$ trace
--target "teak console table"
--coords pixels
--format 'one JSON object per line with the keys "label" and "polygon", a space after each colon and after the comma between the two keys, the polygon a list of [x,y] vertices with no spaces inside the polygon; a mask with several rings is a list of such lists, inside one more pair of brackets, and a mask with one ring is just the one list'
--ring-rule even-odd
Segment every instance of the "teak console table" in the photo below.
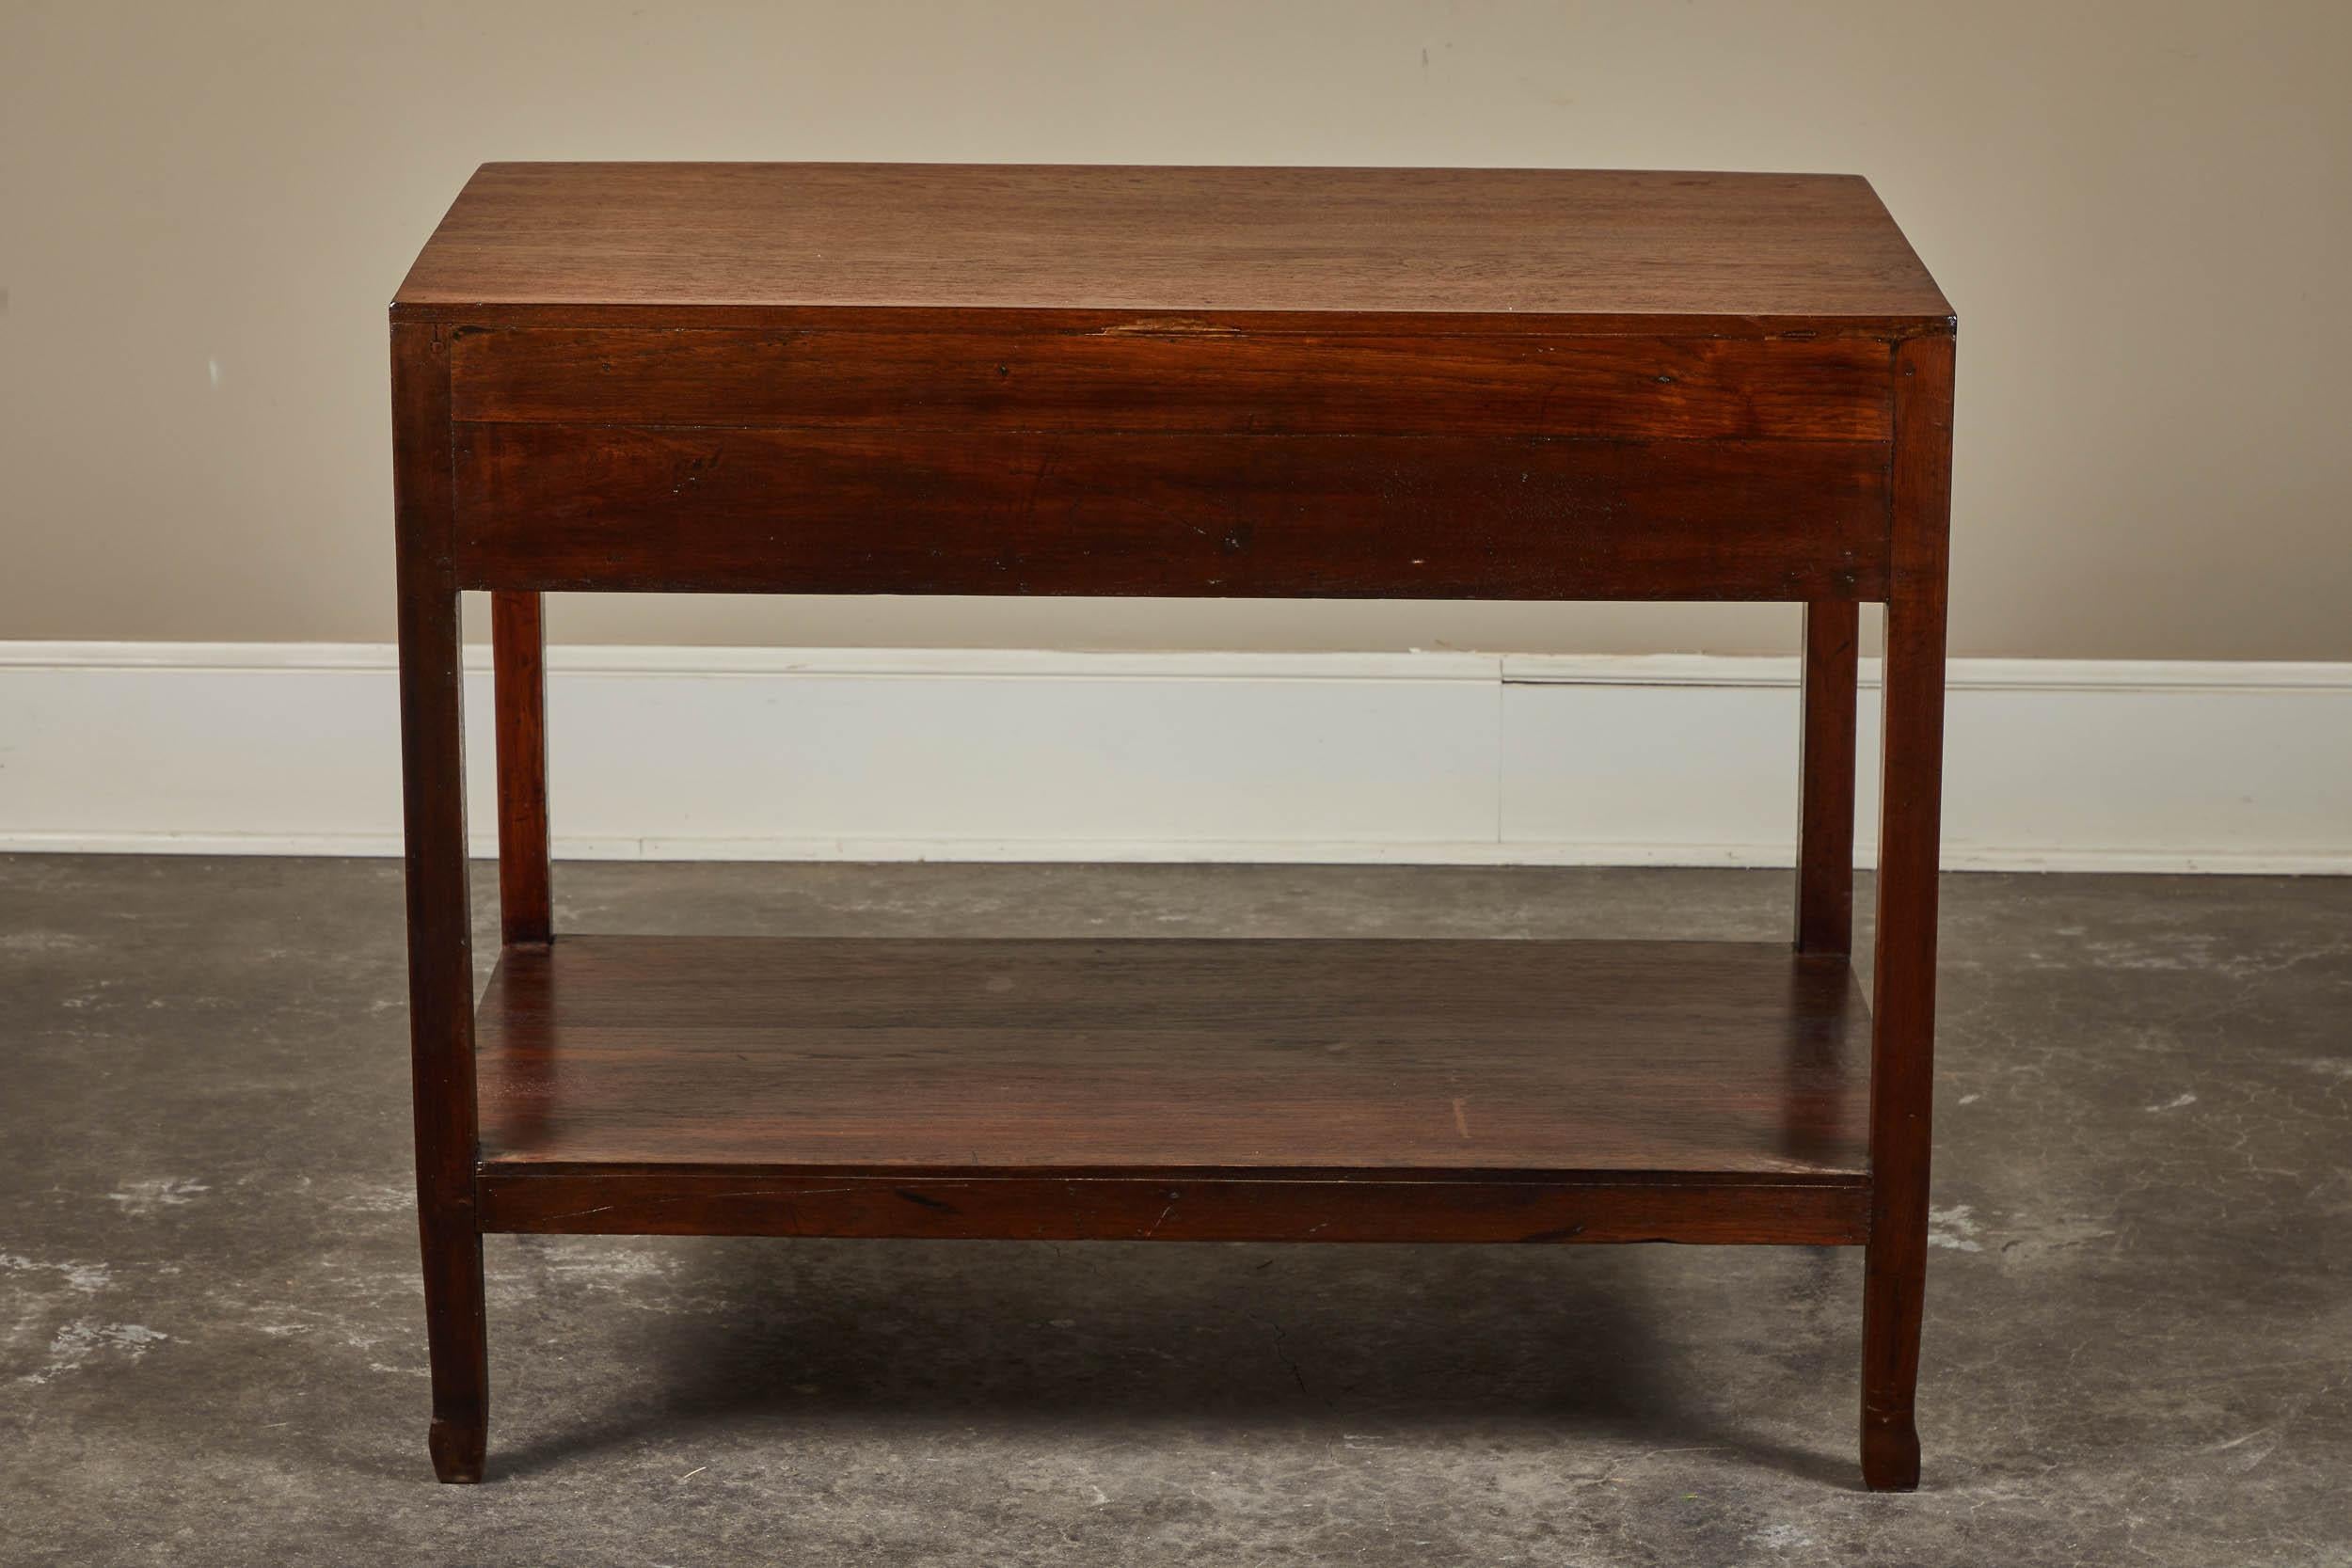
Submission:
{"label": "teak console table", "polygon": [[[1914,1407],[1925,1251],[1954,316],[1867,182],[1852,177],[1530,171],[712,165],[487,165],[464,188],[390,307],[414,1093],[437,1473],[453,1482],[481,1477],[487,1415],[482,1235],[494,1232],[1292,1241],[1676,1242],[1864,1245],[1861,1465],[1872,1488],[1916,1484]],[[1793,943],[1510,941],[846,941],[556,936],[550,914],[541,595],[548,591],[1787,601],[1804,605],[1802,797]],[[478,1005],[473,992],[462,758],[459,593],[492,594],[503,953]],[[1883,800],[1872,1001],[1850,967],[1858,603],[1885,604]]]}

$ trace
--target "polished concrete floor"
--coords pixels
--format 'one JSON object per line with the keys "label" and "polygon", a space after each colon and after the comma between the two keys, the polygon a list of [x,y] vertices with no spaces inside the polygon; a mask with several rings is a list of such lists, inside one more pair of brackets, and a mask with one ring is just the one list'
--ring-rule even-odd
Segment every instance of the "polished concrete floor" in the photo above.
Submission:
{"label": "polished concrete floor", "polygon": [[[494,1414],[488,1484],[437,1487],[424,1461],[425,1374],[410,1195],[399,867],[383,862],[23,857],[0,860],[0,1560],[11,1563],[1115,1564],[2344,1564],[2352,1546],[2352,880],[1980,876],[1947,879],[1934,1223],[1921,1407],[1926,1479],[1915,1496],[1860,1492],[1853,1448],[1860,1256],[1851,1250],[1110,1245],[500,1238],[489,1241]],[[1786,878],[1756,873],[1518,870],[577,865],[559,872],[559,914],[571,928],[858,933],[1263,933],[1775,937],[1785,925]]]}

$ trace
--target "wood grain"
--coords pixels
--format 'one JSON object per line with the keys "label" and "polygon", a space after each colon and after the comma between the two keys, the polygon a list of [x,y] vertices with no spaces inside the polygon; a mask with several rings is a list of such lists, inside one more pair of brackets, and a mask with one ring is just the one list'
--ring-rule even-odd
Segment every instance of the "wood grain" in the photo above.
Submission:
{"label": "wood grain", "polygon": [[514,589],[645,589],[800,593],[1567,599],[1598,597],[1822,599],[1875,596],[1883,591],[1887,504],[1885,447],[1869,443],[1216,436],[1070,436],[480,423],[456,427],[459,577],[466,586]]}
{"label": "wood grain", "polygon": [[1841,955],[1851,953],[1856,780],[1856,743],[1859,610],[1852,601],[1820,601],[1805,606],[1804,624],[1797,895],[1794,943],[1798,951]]}
{"label": "wood grain", "polygon": [[542,596],[532,593],[497,593],[491,596],[499,811],[499,846],[501,926],[504,943],[545,943],[553,938],[545,721],[545,643]]}
{"label": "wood grain", "polygon": [[429,1449],[438,1479],[454,1483],[480,1480],[486,1439],[487,1383],[484,1285],[474,1180],[477,1127],[462,716],[461,631],[452,567],[447,359],[445,335],[436,327],[395,325],[392,334],[394,488],[412,1081],[421,1235],[432,1387]]}
{"label": "wood grain", "polygon": [[1418,1180],[1384,1173],[1349,1178],[1078,1177],[1057,1173],[946,1177],[698,1175],[652,1170],[563,1174],[495,1163],[483,1171],[484,1224],[489,1230],[588,1234],[687,1234],[1065,1241],[1632,1243],[1855,1244],[1867,1235],[1867,1191],[1860,1177],[1798,1182],[1758,1177],[1707,1180]]}
{"label": "wood grain", "polygon": [[484,1157],[493,1167],[760,1174],[1322,1174],[1714,1175],[1857,1181],[1867,1167],[1860,1051],[1867,1015],[1848,964],[1757,944],[1521,942],[956,941],[584,937],[505,954],[480,1006]]}
{"label": "wood grain", "polygon": [[1870,1110],[1871,1225],[1866,1265],[1861,1429],[1865,1481],[1875,1490],[1908,1490],[1918,1484],[1919,1449],[1915,1413],[1927,1254],[1946,641],[1953,341],[1938,338],[1907,345],[1899,360],[1896,540],[1898,578],[1887,609],[1877,920]]}
{"label": "wood grain", "polygon": [[1438,316],[1481,330],[1619,330],[1664,321],[1746,336],[1780,330],[1939,330],[1951,309],[1867,182],[1854,176],[1537,170],[920,166],[834,164],[488,164],[476,172],[420,256],[393,302],[402,318],[575,325],[618,309],[659,325],[854,312],[1173,316],[1250,326]]}
{"label": "wood grain", "polygon": [[453,412],[458,420],[739,426],[824,425],[893,430],[1354,436],[1424,434],[1887,441],[1892,430],[1888,345],[1869,340],[1771,341],[1688,336],[1592,337],[1278,334],[1219,330],[1047,332],[1005,326],[993,330],[811,331],[589,329],[466,330],[452,345]]}
{"label": "wood grain", "polygon": [[[416,1124],[437,1474],[479,1479],[488,1406],[480,1231],[1235,1240],[1866,1242],[1861,1446],[1869,1486],[1916,1483],[1915,1395],[1925,1259],[1951,406],[1951,309],[1867,184],[1855,177],[1438,170],[907,166],[803,165],[486,165],[466,187],[393,302],[394,441]],[[1776,598],[1808,605],[1797,951],[1710,943],[872,942],[573,938],[549,945],[539,593],[552,589],[1546,599]],[[478,1015],[471,1005],[456,597],[491,589],[500,697],[502,957]],[[1889,604],[1875,1024],[1850,971],[1854,602]]]}

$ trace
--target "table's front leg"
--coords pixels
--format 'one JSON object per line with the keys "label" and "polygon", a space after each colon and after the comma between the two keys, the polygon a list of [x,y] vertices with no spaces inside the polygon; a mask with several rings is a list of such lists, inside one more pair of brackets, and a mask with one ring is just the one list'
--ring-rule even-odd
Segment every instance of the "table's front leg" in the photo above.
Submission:
{"label": "table's front leg", "polygon": [[1882,820],[1878,869],[1871,1092],[1871,1214],[1866,1265],[1861,1440],[1865,1481],[1874,1490],[1907,1490],[1918,1484],[1919,1447],[1915,1418],[1927,1243],[1946,632],[1947,535],[1953,341],[1946,336],[1906,342],[1897,359],[1892,578],[1885,627]]}
{"label": "table's front leg", "polygon": [[477,1148],[470,924],[462,723],[462,638],[451,546],[452,517],[446,343],[437,327],[393,327],[393,382],[399,634],[411,1039],[421,1232],[432,1382],[431,1457],[442,1481],[479,1481],[485,1449],[487,1385],[483,1263],[474,1186]]}

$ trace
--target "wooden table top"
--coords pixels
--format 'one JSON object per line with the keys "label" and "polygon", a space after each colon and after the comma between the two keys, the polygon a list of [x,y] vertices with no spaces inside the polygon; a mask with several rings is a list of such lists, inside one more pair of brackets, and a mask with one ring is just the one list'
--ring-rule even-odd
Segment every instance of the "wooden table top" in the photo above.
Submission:
{"label": "wooden table top", "polygon": [[1857,176],[1596,171],[811,164],[504,164],[479,168],[424,248],[392,303],[394,319],[520,325],[596,317],[675,325],[808,313],[903,312],[1176,315],[1217,325],[1331,327],[1338,317],[1470,330],[1755,327],[1902,333],[1948,330],[1952,309],[1867,182]]}

